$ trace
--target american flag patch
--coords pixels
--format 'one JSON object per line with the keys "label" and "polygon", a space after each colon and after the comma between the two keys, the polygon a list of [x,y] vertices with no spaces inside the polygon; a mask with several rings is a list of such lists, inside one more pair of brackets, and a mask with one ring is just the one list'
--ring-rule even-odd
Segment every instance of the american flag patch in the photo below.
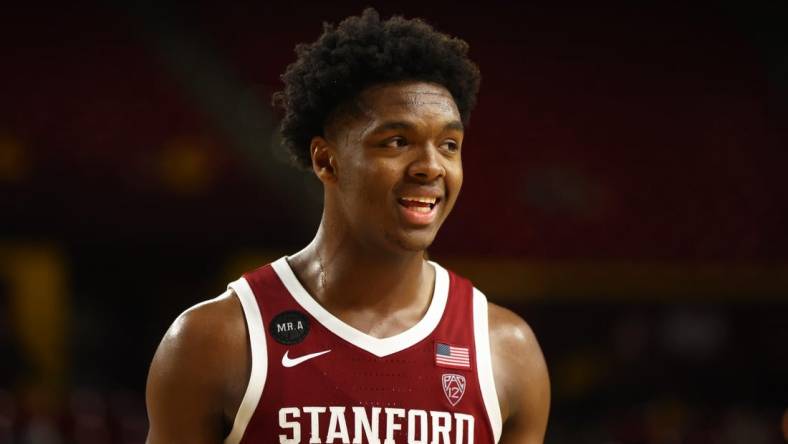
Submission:
{"label": "american flag patch", "polygon": [[460,347],[438,342],[436,344],[435,363],[439,366],[451,368],[470,368],[469,349],[466,347]]}

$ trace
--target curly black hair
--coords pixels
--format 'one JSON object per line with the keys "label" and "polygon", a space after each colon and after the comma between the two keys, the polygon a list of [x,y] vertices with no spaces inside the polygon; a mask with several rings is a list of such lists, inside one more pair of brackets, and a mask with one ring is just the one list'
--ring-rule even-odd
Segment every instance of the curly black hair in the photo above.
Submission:
{"label": "curly black hair", "polygon": [[356,98],[363,89],[376,84],[408,80],[426,81],[443,85],[452,95],[463,122],[467,124],[475,103],[480,81],[479,68],[467,58],[468,44],[463,40],[438,32],[421,19],[408,19],[398,16],[382,21],[376,9],[368,8],[361,15],[347,18],[336,27],[326,23],[322,34],[315,43],[296,45],[297,60],[288,66],[282,77],[285,87],[273,95],[274,105],[282,108],[285,113],[280,128],[284,146],[289,150],[298,166],[308,169],[311,165],[309,146],[312,137],[324,135],[325,124],[332,112],[345,103]]}

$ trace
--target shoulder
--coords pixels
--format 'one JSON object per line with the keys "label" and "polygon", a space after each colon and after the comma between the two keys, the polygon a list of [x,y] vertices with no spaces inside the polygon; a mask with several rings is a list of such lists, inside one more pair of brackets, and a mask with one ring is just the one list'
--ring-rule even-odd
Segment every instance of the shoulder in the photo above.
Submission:
{"label": "shoulder", "polygon": [[205,365],[209,368],[213,366],[221,366],[222,362],[215,362],[216,358],[222,355],[231,353],[239,339],[244,339],[246,330],[243,314],[240,302],[233,292],[229,290],[217,297],[192,306],[177,317],[165,334],[156,353],[155,359],[167,361],[178,361],[172,363],[182,365],[198,363]]}
{"label": "shoulder", "polygon": [[522,351],[537,352],[541,353],[537,340],[533,331],[526,321],[512,311],[508,309],[490,302],[488,302],[488,319],[491,343],[499,347],[514,348]]}
{"label": "shoulder", "polygon": [[510,310],[492,303],[488,303],[488,316],[490,343],[495,381],[502,415],[505,423],[504,436],[511,434],[534,436],[544,432],[549,408],[550,387],[546,364],[536,336],[526,321]]}
{"label": "shoulder", "polygon": [[200,423],[205,435],[222,435],[225,431],[227,420],[231,421],[243,395],[248,378],[250,364],[246,326],[240,301],[230,290],[218,297],[201,303],[188,309],[178,316],[165,334],[154,356],[149,373],[146,393],[151,433],[169,437],[188,424]]}
{"label": "shoulder", "polygon": [[488,301],[484,293],[475,288],[473,288],[475,308],[482,306],[486,308],[490,344],[494,351],[515,351],[541,355],[541,350],[533,330],[523,318],[509,309]]}

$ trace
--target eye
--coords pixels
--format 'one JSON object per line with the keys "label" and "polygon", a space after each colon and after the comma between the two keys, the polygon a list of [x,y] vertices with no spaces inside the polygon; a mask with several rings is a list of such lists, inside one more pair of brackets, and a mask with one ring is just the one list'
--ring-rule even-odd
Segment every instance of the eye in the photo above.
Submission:
{"label": "eye", "polygon": [[382,146],[392,148],[400,148],[408,145],[408,141],[403,137],[399,136],[395,136],[387,139],[383,141]]}
{"label": "eye", "polygon": [[455,152],[459,150],[459,145],[456,141],[452,140],[445,140],[441,146],[442,147],[447,150],[451,152]]}

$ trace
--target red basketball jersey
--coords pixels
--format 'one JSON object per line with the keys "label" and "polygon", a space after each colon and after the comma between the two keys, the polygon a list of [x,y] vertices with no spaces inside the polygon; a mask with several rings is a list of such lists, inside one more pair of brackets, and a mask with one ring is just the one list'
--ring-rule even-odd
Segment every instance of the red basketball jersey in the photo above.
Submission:
{"label": "red basketball jersey", "polygon": [[252,363],[250,380],[230,434],[225,442],[229,444],[313,443],[426,444],[483,444],[497,442],[501,434],[501,416],[493,379],[489,342],[486,298],[468,281],[431,262],[436,272],[433,297],[425,315],[416,325],[392,337],[377,338],[353,328],[328,312],[311,297],[297,279],[285,257],[245,275],[230,285],[242,303],[250,338]]}

